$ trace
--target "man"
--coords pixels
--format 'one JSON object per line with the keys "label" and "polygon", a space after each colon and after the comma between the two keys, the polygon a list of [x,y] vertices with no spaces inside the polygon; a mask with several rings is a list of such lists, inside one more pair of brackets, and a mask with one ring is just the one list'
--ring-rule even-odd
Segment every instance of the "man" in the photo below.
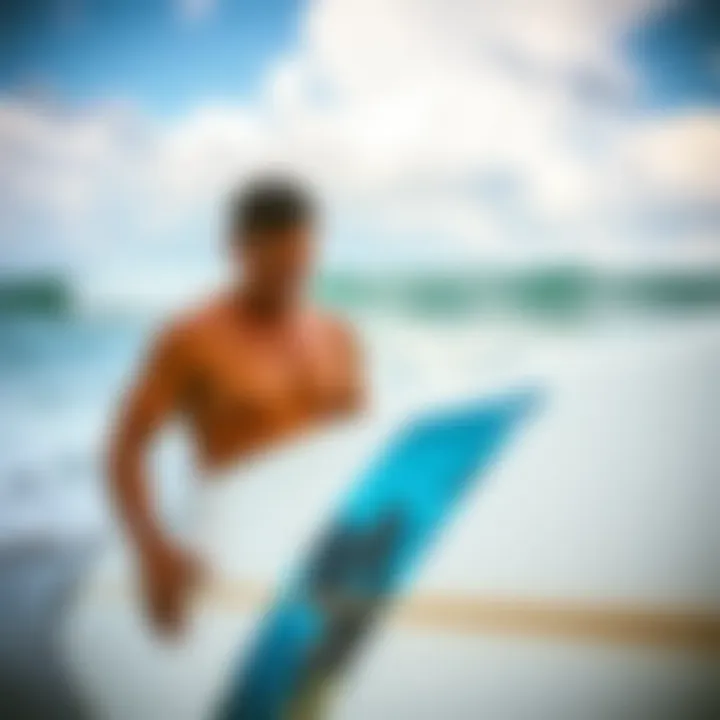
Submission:
{"label": "man", "polygon": [[158,429],[172,418],[180,416],[192,432],[199,468],[208,473],[225,467],[319,421],[356,410],[361,404],[362,389],[361,376],[354,340],[348,328],[339,321],[307,307],[303,298],[315,250],[316,211],[305,190],[290,181],[281,179],[260,179],[248,185],[231,203],[230,241],[237,278],[232,288],[193,313],[174,322],[160,334],[125,404],[111,444],[109,473],[112,490],[138,556],[148,611],[156,629],[172,633],[181,629],[187,597],[198,579],[198,566],[190,554],[168,539],[151,506],[143,462],[145,452]]}

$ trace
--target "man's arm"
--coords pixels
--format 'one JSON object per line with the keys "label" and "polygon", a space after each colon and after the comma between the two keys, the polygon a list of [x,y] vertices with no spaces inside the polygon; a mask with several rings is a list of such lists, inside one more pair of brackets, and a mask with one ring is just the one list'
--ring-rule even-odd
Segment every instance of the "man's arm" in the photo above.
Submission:
{"label": "man's arm", "polygon": [[341,321],[335,321],[335,330],[340,351],[340,355],[344,370],[343,374],[345,379],[342,397],[338,410],[343,414],[354,415],[362,411],[366,404],[366,392],[365,371],[362,353],[359,341],[354,330],[348,323]]}
{"label": "man's arm", "polygon": [[196,576],[195,562],[166,538],[154,508],[146,475],[145,463],[147,451],[154,436],[160,428],[177,410],[186,381],[186,360],[182,337],[178,329],[170,329],[158,338],[122,406],[120,417],[111,439],[108,471],[110,487],[118,511],[137,553],[149,612],[157,627],[164,631],[175,631],[180,628],[187,591]]}

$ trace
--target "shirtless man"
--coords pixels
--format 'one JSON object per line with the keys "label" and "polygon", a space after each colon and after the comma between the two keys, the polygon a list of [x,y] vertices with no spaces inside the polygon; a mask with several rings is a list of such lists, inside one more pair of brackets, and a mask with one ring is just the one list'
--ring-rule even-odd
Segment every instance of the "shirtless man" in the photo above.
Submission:
{"label": "shirtless man", "polygon": [[248,185],[232,202],[230,224],[231,247],[238,278],[231,289],[193,313],[170,324],[157,339],[142,370],[124,403],[109,452],[109,477],[115,499],[137,553],[148,613],[157,630],[174,634],[182,628],[188,594],[198,579],[198,565],[188,552],[171,541],[161,527],[150,501],[143,456],[161,425],[178,416],[186,422],[193,438],[200,470],[212,472],[318,422],[360,408],[362,395],[361,375],[354,340],[348,328],[337,320],[306,307],[303,297],[314,255],[315,210],[303,189],[287,180],[260,179]]}

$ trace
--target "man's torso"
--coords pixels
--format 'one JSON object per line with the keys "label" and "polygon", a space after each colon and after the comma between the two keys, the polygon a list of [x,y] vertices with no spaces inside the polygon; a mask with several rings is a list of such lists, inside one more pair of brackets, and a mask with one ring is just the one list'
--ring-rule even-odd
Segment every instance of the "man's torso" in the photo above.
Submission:
{"label": "man's torso", "polygon": [[287,435],[335,414],[350,409],[357,383],[349,337],[338,321],[307,311],[280,327],[267,327],[246,321],[224,303],[219,303],[182,322],[180,331],[184,368],[180,410],[195,439],[199,462],[205,469],[216,469],[243,455],[259,449]]}

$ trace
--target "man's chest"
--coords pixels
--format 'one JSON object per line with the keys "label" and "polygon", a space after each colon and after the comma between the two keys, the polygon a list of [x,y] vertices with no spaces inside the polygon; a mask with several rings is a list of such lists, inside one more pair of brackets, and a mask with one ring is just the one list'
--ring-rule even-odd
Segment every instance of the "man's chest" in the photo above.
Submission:
{"label": "man's chest", "polygon": [[328,339],[318,336],[304,339],[292,337],[252,339],[228,335],[218,337],[207,343],[198,355],[191,385],[193,407],[203,413],[230,418],[261,419],[290,414],[311,414],[331,408],[346,389],[347,373],[342,356]]}

